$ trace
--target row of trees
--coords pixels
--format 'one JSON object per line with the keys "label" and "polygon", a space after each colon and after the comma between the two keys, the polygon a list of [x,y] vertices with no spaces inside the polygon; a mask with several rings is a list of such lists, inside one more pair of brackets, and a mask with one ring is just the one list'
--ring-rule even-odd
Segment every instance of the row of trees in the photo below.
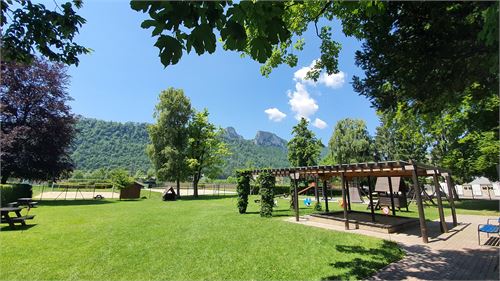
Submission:
{"label": "row of trees", "polygon": [[190,178],[193,183],[194,197],[198,196],[198,183],[203,176],[214,177],[221,171],[223,157],[229,153],[225,144],[222,140],[222,128],[216,128],[208,119],[209,114],[207,110],[196,112],[191,106],[190,100],[184,94],[182,90],[170,88],[161,92],[159,96],[159,101],[155,109],[154,116],[156,122],[148,127],[151,143],[147,148],[147,152],[153,163],[158,179],[165,181],[175,181],[177,186],[177,195],[180,196],[180,182]]}
{"label": "row of trees", "polygon": [[309,122],[303,118],[293,129],[293,137],[288,144],[289,152],[288,156],[290,163],[294,166],[308,166],[320,164],[329,165],[345,163],[356,163],[370,161],[403,160],[412,160],[444,167],[451,169],[459,182],[469,181],[474,176],[484,175],[492,179],[497,179],[496,167],[498,154],[498,141],[493,134],[486,134],[486,140],[480,140],[481,136],[476,132],[471,132],[473,138],[456,136],[450,139],[448,134],[452,131],[463,126],[461,122],[449,117],[439,122],[430,122],[421,116],[409,115],[407,109],[400,107],[394,112],[379,113],[381,123],[376,129],[376,134],[373,138],[368,132],[365,121],[347,118],[339,121],[336,125],[328,144],[328,153],[325,158],[320,160],[320,151],[322,144],[307,127]]}

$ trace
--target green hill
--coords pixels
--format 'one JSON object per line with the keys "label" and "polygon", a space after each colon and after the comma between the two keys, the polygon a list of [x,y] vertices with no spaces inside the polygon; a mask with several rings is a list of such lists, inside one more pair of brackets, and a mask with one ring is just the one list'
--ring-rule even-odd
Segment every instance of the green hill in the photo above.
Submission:
{"label": "green hill", "polygon": [[[87,171],[101,168],[110,169],[120,167],[128,169],[133,173],[138,170],[146,171],[152,167],[145,150],[149,140],[146,128],[148,124],[130,122],[124,123],[105,121],[87,118],[81,118],[77,124],[78,134],[74,143],[74,149],[72,156],[77,169]],[[287,157],[286,141],[271,133],[259,131],[254,139],[246,140],[235,132],[234,127],[225,129],[224,139],[232,154],[226,158],[224,168],[220,177],[224,178],[234,174],[235,169],[250,167],[285,167],[289,165]]]}

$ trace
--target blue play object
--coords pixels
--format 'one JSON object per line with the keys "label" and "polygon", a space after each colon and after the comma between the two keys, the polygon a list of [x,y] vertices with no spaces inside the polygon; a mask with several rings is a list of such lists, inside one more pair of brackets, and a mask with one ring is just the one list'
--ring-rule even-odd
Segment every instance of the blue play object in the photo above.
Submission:
{"label": "blue play object", "polygon": [[311,200],[310,198],[305,198],[304,201],[305,206],[309,206],[308,207],[310,206],[312,201]]}

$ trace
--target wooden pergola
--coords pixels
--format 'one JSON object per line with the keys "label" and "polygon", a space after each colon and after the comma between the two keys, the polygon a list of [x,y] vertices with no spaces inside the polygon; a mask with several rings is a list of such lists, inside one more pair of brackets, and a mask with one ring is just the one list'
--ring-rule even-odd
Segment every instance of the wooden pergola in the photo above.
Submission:
{"label": "wooden pergola", "polygon": [[[428,243],[427,225],[426,224],[421,191],[418,180],[418,176],[432,176],[435,184],[436,190],[440,191],[439,176],[445,177],[447,183],[448,193],[448,198],[452,212],[453,226],[457,225],[456,213],[453,198],[453,184],[450,172],[442,168],[427,165],[409,160],[411,161],[391,161],[343,164],[327,166],[315,166],[267,169],[259,169],[252,172],[255,175],[266,172],[279,177],[290,177],[294,182],[294,200],[295,216],[297,221],[299,220],[298,193],[298,179],[306,177],[312,177],[323,181],[323,193],[325,201],[325,208],[328,213],[328,199],[326,195],[326,187],[327,181],[333,177],[340,177],[342,185],[342,198],[343,202],[348,202],[343,204],[343,212],[346,230],[349,230],[349,212],[351,208],[348,189],[348,180],[357,177],[367,177],[369,184],[369,196],[372,222],[375,222],[375,215],[372,194],[374,188],[371,183],[371,177],[388,177],[390,192],[392,209],[394,215],[394,201],[390,177],[405,177],[412,178],[415,195],[416,203],[418,210],[421,235],[424,243]],[[447,226],[444,216],[444,212],[441,197],[438,191],[437,201],[441,230],[443,232],[448,232]]]}

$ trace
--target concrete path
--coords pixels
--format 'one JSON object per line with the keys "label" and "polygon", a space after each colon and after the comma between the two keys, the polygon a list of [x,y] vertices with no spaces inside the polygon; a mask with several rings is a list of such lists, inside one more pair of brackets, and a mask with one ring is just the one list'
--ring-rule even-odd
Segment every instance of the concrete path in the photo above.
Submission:
{"label": "concrete path", "polygon": [[[346,231],[342,226],[310,221],[308,216],[302,217],[299,222],[295,222],[293,218],[288,221],[305,225],[358,234],[381,238],[399,243],[407,253],[406,257],[399,261],[391,264],[381,270],[370,279],[375,280],[499,280],[499,257],[500,249],[496,247],[478,245],[477,232],[477,224],[484,224],[489,217],[466,215],[458,215],[459,226],[453,228],[452,224],[448,224],[450,231],[441,235],[439,228],[439,222],[428,222],[429,243],[424,245],[419,234],[420,230],[418,226],[401,233],[388,234],[359,229]],[[482,245],[487,239],[486,234],[482,234],[481,241]],[[445,221],[452,221],[450,216]]]}

